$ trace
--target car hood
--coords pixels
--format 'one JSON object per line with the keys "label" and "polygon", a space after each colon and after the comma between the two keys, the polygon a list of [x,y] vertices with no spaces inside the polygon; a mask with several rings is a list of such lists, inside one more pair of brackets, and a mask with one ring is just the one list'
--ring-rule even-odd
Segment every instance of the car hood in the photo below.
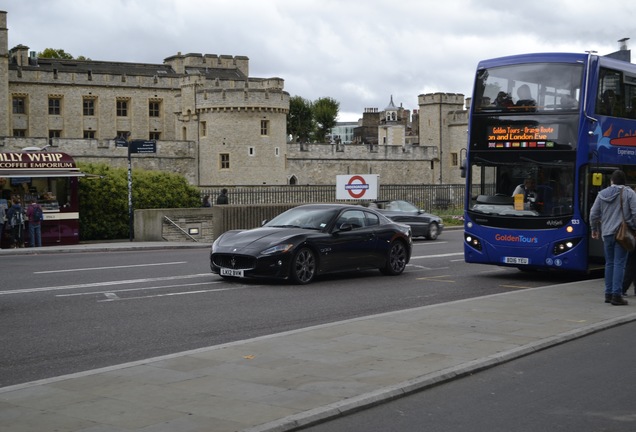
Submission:
{"label": "car hood", "polygon": [[299,235],[307,233],[308,230],[291,228],[280,228],[262,227],[249,230],[234,230],[226,232],[221,236],[215,244],[213,252],[250,253],[259,252],[269,247],[286,242],[293,242]]}

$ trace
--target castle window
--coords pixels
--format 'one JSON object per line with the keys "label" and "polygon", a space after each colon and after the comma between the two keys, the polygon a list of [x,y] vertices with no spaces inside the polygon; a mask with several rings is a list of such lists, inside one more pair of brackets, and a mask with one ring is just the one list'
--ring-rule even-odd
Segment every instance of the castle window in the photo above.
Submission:
{"label": "castle window", "polygon": [[161,133],[159,132],[149,132],[149,138],[150,140],[154,140],[156,141],[160,140]]}
{"label": "castle window", "polygon": [[458,153],[454,152],[452,153],[451,154],[452,162],[452,166],[458,166],[459,162],[459,160]]}
{"label": "castle window", "polygon": [[248,150],[248,156],[254,156],[255,154],[255,148],[253,147],[249,147]]}
{"label": "castle window", "polygon": [[161,106],[160,102],[154,101],[150,101],[149,104],[149,117],[160,117],[160,110]]}
{"label": "castle window", "polygon": [[13,107],[13,113],[16,114],[25,114],[26,112],[26,98],[24,97],[16,97],[14,96],[12,101]]}
{"label": "castle window", "polygon": [[95,131],[91,130],[84,130],[83,133],[83,138],[86,139],[95,139]]}
{"label": "castle window", "polygon": [[26,137],[26,130],[22,129],[14,129],[13,132],[13,136],[16,137]]}
{"label": "castle window", "polygon": [[261,136],[265,136],[269,135],[269,120],[261,120]]}
{"label": "castle window", "polygon": [[205,121],[201,121],[200,124],[200,136],[203,137],[207,136],[207,122]]}
{"label": "castle window", "polygon": [[49,97],[48,102],[48,114],[51,115],[60,115],[61,113],[61,99],[56,97]]}
{"label": "castle window", "polygon": [[83,115],[86,116],[94,116],[95,114],[95,100],[92,98],[84,98],[83,101]]}
{"label": "castle window", "polygon": [[128,115],[128,100],[117,100],[116,105],[116,115],[119,117],[127,117]]}
{"label": "castle window", "polygon": [[229,169],[230,167],[230,155],[227,153],[223,153],[219,155],[220,169]]}

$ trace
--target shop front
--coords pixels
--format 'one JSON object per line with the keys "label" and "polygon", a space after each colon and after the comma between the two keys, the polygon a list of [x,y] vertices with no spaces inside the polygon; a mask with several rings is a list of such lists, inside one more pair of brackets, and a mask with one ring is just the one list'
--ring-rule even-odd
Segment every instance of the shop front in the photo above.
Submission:
{"label": "shop front", "polygon": [[[41,223],[42,246],[78,244],[79,240],[79,178],[87,176],[77,168],[72,157],[64,153],[41,151],[23,151],[21,152],[0,152],[0,204],[6,211],[14,202],[20,202],[24,210],[32,202],[37,202],[42,207],[44,219]],[[3,248],[9,247],[11,242],[9,224],[5,223],[1,244]],[[28,221],[25,225],[23,239],[25,246],[29,244]]]}

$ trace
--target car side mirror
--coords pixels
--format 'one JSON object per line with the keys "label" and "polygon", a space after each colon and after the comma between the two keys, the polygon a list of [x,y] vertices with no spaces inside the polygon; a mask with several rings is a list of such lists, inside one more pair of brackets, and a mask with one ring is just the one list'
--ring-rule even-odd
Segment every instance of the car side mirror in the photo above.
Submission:
{"label": "car side mirror", "polygon": [[341,224],[338,230],[340,232],[350,231],[354,228],[353,227],[350,223],[344,222],[346,223]]}

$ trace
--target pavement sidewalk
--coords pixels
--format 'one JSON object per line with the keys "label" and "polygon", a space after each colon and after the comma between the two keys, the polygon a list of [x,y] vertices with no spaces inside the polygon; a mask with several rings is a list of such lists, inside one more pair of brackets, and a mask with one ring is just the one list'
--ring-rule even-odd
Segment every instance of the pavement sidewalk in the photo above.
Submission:
{"label": "pavement sidewalk", "polygon": [[204,248],[210,248],[212,243],[196,242],[170,242],[164,241],[134,242],[118,240],[114,241],[90,242],[73,245],[47,246],[34,248],[0,249],[0,256],[5,255],[28,255],[58,253],[100,252],[121,251],[127,250],[160,249]]}
{"label": "pavement sidewalk", "polygon": [[612,306],[604,303],[602,281],[597,279],[532,289],[528,289],[365,317],[185,352],[8,387],[0,388],[0,431],[22,432],[31,431],[114,432],[132,431],[163,432],[289,431],[420,390],[607,328],[636,320],[636,300],[625,306]]}

